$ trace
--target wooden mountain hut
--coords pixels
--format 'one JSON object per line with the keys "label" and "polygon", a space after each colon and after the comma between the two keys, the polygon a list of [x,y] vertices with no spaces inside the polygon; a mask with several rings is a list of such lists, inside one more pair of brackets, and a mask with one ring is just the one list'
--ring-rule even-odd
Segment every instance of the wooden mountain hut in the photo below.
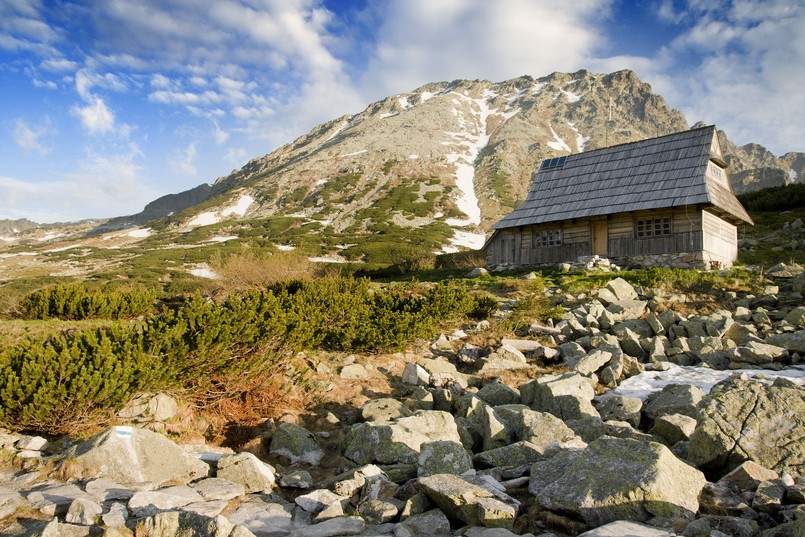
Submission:
{"label": "wooden mountain hut", "polygon": [[573,262],[581,257],[599,255],[621,265],[718,268],[731,266],[738,254],[738,225],[754,223],[732,192],[715,126],[706,126],[655,138],[545,160],[536,174],[525,202],[493,226],[493,233],[484,247],[489,268],[548,265]]}

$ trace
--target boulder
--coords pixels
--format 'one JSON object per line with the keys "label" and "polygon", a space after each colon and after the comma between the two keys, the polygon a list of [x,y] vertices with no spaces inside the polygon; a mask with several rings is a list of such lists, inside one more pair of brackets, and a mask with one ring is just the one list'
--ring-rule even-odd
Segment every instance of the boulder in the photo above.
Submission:
{"label": "boulder", "polygon": [[153,491],[138,491],[131,498],[128,503],[128,508],[136,517],[141,518],[152,516],[160,512],[174,510],[192,503],[200,502],[204,501],[203,497],[187,485],[177,485]]}
{"label": "boulder", "polygon": [[578,359],[572,367],[572,369],[583,375],[589,375],[594,373],[608,364],[613,359],[613,353],[600,349],[592,349],[591,351]]}
{"label": "boulder", "polygon": [[525,465],[529,465],[545,458],[545,449],[535,444],[528,441],[519,441],[508,445],[479,453],[474,458],[475,463],[482,468],[496,467],[499,468],[511,468]]}
{"label": "boulder", "polygon": [[195,483],[191,485],[194,490],[201,495],[204,499],[209,501],[214,500],[228,500],[239,497],[245,494],[245,487],[241,484],[220,478],[208,478]]}
{"label": "boulder", "polygon": [[637,428],[640,421],[641,411],[643,405],[642,401],[638,398],[629,397],[620,395],[614,395],[604,399],[597,406],[598,411],[604,421],[624,421]]}
{"label": "boulder", "polygon": [[663,415],[674,414],[680,414],[695,418],[697,415],[697,406],[704,397],[704,393],[702,389],[696,386],[685,384],[671,384],[664,386],[662,390],[650,395],[644,408],[645,413],[652,421]]}
{"label": "boulder", "polygon": [[665,529],[628,521],[616,521],[580,534],[578,537],[672,537],[676,535],[673,531]]}
{"label": "boulder", "polygon": [[546,375],[523,384],[520,388],[522,403],[529,405],[533,410],[548,412],[563,420],[572,419],[580,419],[591,416],[598,417],[598,413],[591,403],[595,395],[593,384],[589,379],[576,373],[568,373],[561,375]]}
{"label": "boulder", "polygon": [[99,504],[92,500],[85,498],[77,498],[71,503],[65,516],[65,522],[73,524],[88,526],[94,524],[96,520],[103,512],[103,508]]}
{"label": "boulder", "polygon": [[468,524],[511,529],[517,512],[517,508],[497,498],[495,494],[486,488],[470,482],[458,476],[450,474],[438,474],[418,479],[418,486],[432,501],[444,511]]}
{"label": "boulder", "polygon": [[659,436],[668,442],[668,445],[672,445],[678,442],[689,440],[697,424],[694,418],[680,414],[670,414],[659,416],[654,422],[654,424],[650,431],[650,434]]}
{"label": "boulder", "polygon": [[302,461],[314,466],[319,464],[324,455],[323,451],[318,445],[312,433],[302,427],[292,423],[281,423],[277,428],[272,437],[270,448],[270,453],[284,457],[290,460],[292,464]]}
{"label": "boulder", "polygon": [[783,361],[788,358],[788,352],[785,348],[756,341],[748,341],[745,345],[737,347],[734,351],[735,355],[734,361],[742,362],[754,365],[759,365],[766,364],[778,361]]}
{"label": "boulder", "polygon": [[762,466],[752,461],[745,461],[720,479],[718,483],[730,486],[739,492],[754,492],[762,481],[767,481],[774,480],[779,478],[778,473]]}
{"label": "boulder", "polygon": [[0,485],[0,520],[14,513],[17,509],[25,504],[25,501],[21,495],[12,489]]}
{"label": "boulder", "polygon": [[519,392],[500,382],[492,382],[487,384],[477,392],[476,396],[489,405],[494,406],[513,404],[520,404],[520,396]]}
{"label": "boulder", "polygon": [[361,409],[361,415],[364,421],[379,422],[391,422],[402,417],[410,416],[412,414],[405,405],[396,399],[390,398],[380,398],[371,400],[366,402]]}
{"label": "boulder", "polygon": [[710,537],[714,535],[725,535],[733,537],[754,537],[759,535],[760,529],[757,522],[736,517],[724,516],[705,515],[690,523],[685,529],[682,535],[685,537]]}
{"label": "boulder", "polygon": [[[560,464],[548,463],[545,469],[540,462],[533,464],[529,491],[536,495],[537,503],[547,509],[575,515],[594,527],[618,520],[645,522],[654,517],[692,519],[698,509],[698,496],[706,482],[703,474],[675,457],[668,448],[659,443],[627,439],[602,437],[590,444],[586,449]],[[542,475],[544,469],[549,475]]]}
{"label": "boulder", "polygon": [[247,492],[270,492],[276,483],[275,471],[272,466],[261,461],[252,453],[244,452],[234,455],[224,455],[218,460],[217,477],[243,485]]}
{"label": "boulder", "polygon": [[452,536],[450,522],[445,514],[440,509],[433,509],[426,512],[412,515],[400,523],[395,533],[395,537],[448,537]]}
{"label": "boulder", "polygon": [[698,424],[690,440],[689,460],[700,467],[722,472],[731,470],[745,461],[751,460],[767,468],[780,472],[786,471],[801,476],[805,470],[805,443],[790,440],[805,437],[805,388],[779,378],[772,386],[739,378],[730,378],[716,385],[702,403]]}
{"label": "boulder", "polygon": [[242,525],[256,535],[285,535],[295,527],[293,523],[293,504],[268,502],[258,499],[253,499],[239,505],[236,510],[227,516],[230,522],[237,525]]}
{"label": "boulder", "polygon": [[185,483],[207,476],[210,470],[209,466],[197,458],[187,453],[174,443],[162,435],[142,428],[117,426],[109,429],[69,449],[64,456],[64,461],[70,461],[71,469],[75,476],[94,477],[106,477],[124,485],[139,483],[147,481],[158,485],[166,482]]}
{"label": "boulder", "polygon": [[421,444],[418,460],[418,468],[417,473],[420,477],[429,475],[449,473],[452,474],[462,474],[472,469],[472,460],[469,454],[460,442],[450,441],[436,441]]}
{"label": "boulder", "polygon": [[805,353],[805,330],[796,330],[798,331],[772,335],[766,338],[765,342],[769,344],[781,347],[791,352]]}
{"label": "boulder", "polygon": [[287,537],[331,537],[349,535],[358,535],[363,533],[366,528],[366,522],[359,517],[352,516],[346,517],[338,517],[329,519],[314,525],[296,529],[287,534]]}
{"label": "boulder", "polygon": [[606,289],[612,293],[616,298],[618,300],[635,300],[639,297],[633,286],[621,278],[617,278],[610,281],[606,284]]}
{"label": "boulder", "polygon": [[220,516],[214,518],[184,511],[170,511],[151,516],[139,523],[136,529],[136,535],[144,537],[173,537],[177,536],[188,537],[218,537],[235,534],[245,537],[252,533],[243,533],[244,527],[233,534],[234,526],[227,518]]}
{"label": "boulder", "polygon": [[401,418],[390,424],[376,423],[362,423],[352,427],[347,433],[343,442],[344,456],[358,464],[365,464],[376,462],[384,464],[407,463],[416,465],[422,443],[443,440],[462,442],[455,421],[451,414],[441,411],[419,411],[412,416]]}

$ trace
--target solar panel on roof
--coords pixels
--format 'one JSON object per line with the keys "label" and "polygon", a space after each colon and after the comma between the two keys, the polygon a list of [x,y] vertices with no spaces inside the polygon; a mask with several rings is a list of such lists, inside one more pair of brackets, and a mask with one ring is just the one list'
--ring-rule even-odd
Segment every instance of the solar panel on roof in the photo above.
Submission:
{"label": "solar panel on roof", "polygon": [[563,156],[559,157],[555,157],[550,159],[545,159],[542,163],[541,170],[546,170],[548,169],[560,167],[564,165],[566,160],[567,156]]}

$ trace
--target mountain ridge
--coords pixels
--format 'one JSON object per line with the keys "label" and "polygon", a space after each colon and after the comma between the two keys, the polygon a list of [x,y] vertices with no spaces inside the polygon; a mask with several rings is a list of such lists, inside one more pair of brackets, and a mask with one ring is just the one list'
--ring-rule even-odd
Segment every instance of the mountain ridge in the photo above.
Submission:
{"label": "mountain ridge", "polygon": [[[141,213],[96,222],[88,233],[98,236],[148,225],[150,230],[127,235],[132,239],[144,239],[154,234],[166,234],[166,244],[199,228],[208,228],[207,239],[225,237],[286,247],[303,247],[358,262],[380,249],[394,250],[405,243],[443,253],[482,246],[489,227],[523,200],[542,159],[673,133],[690,128],[686,118],[628,69],[601,75],[582,70],[572,73],[555,73],[539,78],[524,76],[498,83],[482,80],[459,80],[429,83],[370,104],[363,111],[324,122],[291,142],[263,156],[254,158],[228,175],[180,193],[166,195],[148,204]],[[805,175],[805,153],[790,153],[778,158],[757,143],[735,146],[723,131],[719,132],[735,193],[799,181]],[[7,244],[25,242],[27,236],[46,243],[51,235],[61,241],[87,233],[85,225],[58,234],[36,228],[3,237]],[[372,247],[354,244],[371,241]]]}

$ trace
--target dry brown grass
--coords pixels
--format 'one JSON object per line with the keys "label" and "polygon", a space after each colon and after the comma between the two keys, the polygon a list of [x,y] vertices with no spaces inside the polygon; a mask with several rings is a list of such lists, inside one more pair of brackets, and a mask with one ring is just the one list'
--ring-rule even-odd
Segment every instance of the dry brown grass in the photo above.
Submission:
{"label": "dry brown grass", "polygon": [[248,250],[241,253],[224,257],[217,252],[210,261],[211,269],[221,277],[218,281],[227,292],[242,292],[247,290],[264,288],[274,282],[295,279],[313,279],[317,274],[316,264],[310,261],[304,254],[295,251],[267,253],[258,253]]}

